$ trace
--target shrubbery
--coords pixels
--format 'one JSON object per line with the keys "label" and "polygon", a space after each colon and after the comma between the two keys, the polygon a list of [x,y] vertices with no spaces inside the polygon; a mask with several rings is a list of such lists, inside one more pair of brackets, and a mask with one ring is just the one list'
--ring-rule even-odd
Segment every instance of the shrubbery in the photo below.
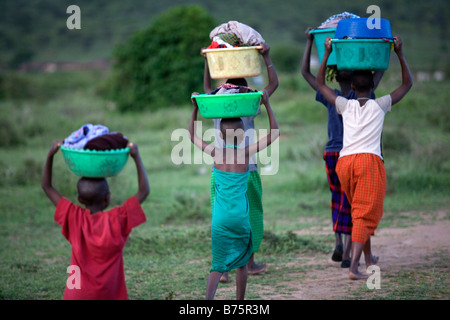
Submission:
{"label": "shrubbery", "polygon": [[155,18],[149,27],[136,33],[128,39],[126,43],[115,49],[114,56],[115,60],[111,82],[111,97],[117,104],[120,111],[133,111],[145,109],[153,110],[170,105],[175,105],[189,101],[191,92],[202,90],[204,66],[204,60],[200,53],[201,48],[210,45],[209,33],[217,25],[212,17],[206,10],[199,6],[177,6]]}
{"label": "shrubbery", "polygon": [[277,72],[286,73],[296,73],[297,75],[300,73],[301,61],[302,56],[303,52],[299,46],[291,44],[281,44],[283,45],[271,46],[270,55],[277,69]]}

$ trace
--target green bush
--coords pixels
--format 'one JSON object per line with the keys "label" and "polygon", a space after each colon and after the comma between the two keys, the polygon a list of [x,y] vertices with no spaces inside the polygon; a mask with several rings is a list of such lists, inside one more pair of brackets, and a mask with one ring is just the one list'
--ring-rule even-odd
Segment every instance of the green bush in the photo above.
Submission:
{"label": "green bush", "polygon": [[0,75],[0,100],[13,100],[30,98],[32,94],[32,87],[33,85],[29,78],[21,74],[10,72],[2,72]]}
{"label": "green bush", "polygon": [[201,48],[210,44],[209,33],[215,26],[214,20],[206,10],[199,6],[177,6],[162,14],[155,19],[148,28],[138,32],[129,38],[127,42],[117,48],[114,53],[115,61],[113,69],[111,88],[112,98],[117,104],[120,111],[133,111],[145,109],[154,110],[166,106],[188,102],[193,91],[202,91],[203,84],[204,61],[200,53]]}
{"label": "green bush", "polygon": [[279,45],[272,47],[270,51],[271,57],[276,67],[278,72],[293,73],[297,74],[300,72],[301,62],[301,58],[303,53],[298,45],[288,44],[282,44],[284,45]]}

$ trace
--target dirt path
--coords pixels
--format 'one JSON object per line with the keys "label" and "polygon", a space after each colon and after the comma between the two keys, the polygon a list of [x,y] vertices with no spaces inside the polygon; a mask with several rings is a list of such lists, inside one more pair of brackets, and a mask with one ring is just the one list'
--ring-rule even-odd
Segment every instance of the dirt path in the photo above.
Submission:
{"label": "dirt path", "polygon": [[[382,277],[383,273],[392,274],[403,269],[414,269],[415,264],[423,269],[424,264],[431,265],[434,260],[445,255],[449,258],[450,250],[450,220],[445,220],[446,212],[438,212],[437,220],[424,225],[417,225],[406,228],[383,228],[376,232],[376,236],[372,238],[372,249],[374,254],[381,257],[378,264]],[[309,300],[324,299],[345,299],[349,292],[360,288],[365,282],[348,280],[346,269],[342,269],[339,263],[333,262],[329,257],[323,256],[307,257],[307,263],[314,264],[318,267],[313,268],[305,275],[299,275],[299,281],[283,283],[289,288],[287,295],[270,293],[262,297],[265,299],[305,299]],[[365,264],[362,256],[361,265]]]}
{"label": "dirt path", "polygon": [[[408,271],[415,270],[426,273],[427,266],[433,266],[433,262],[442,259],[450,259],[450,229],[449,210],[441,210],[421,222],[405,228],[382,228],[376,231],[376,235],[371,239],[373,254],[380,257],[378,264],[381,276],[381,289],[386,288],[384,294],[393,289],[395,285],[390,284],[394,276],[403,270]],[[331,261],[331,254],[313,254],[300,256],[297,261],[290,262],[290,265],[301,265],[305,271],[295,271],[287,275],[289,280],[279,282],[275,284],[259,285],[252,290],[257,290],[258,299],[271,300],[326,300],[357,299],[351,293],[361,288],[366,289],[366,280],[354,281],[348,279],[348,269],[340,268],[340,263]],[[219,289],[215,299],[234,299],[235,289],[234,284]],[[329,228],[310,228],[306,230],[300,230],[294,233],[299,235],[310,234],[321,234],[325,235],[329,233]],[[267,264],[271,273],[286,272],[286,265]],[[360,271],[363,271],[364,259],[362,254]],[[248,290],[252,283],[250,277]],[[271,276],[268,272],[265,276]],[[293,271],[299,268],[292,268]]]}

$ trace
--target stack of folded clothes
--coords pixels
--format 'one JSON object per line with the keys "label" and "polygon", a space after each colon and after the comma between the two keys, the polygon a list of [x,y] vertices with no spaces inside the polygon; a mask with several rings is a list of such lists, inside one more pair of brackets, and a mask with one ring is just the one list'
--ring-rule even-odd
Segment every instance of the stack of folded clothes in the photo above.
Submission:
{"label": "stack of folded clothes", "polygon": [[208,94],[216,94],[218,95],[223,94],[240,93],[244,93],[255,92],[257,91],[250,88],[251,87],[237,85],[229,83],[224,83]]}
{"label": "stack of folded clothes", "polygon": [[109,132],[109,128],[102,125],[85,124],[79,129],[71,133],[68,137],[64,139],[64,146],[77,149],[85,149],[102,151],[109,150],[121,149],[126,148],[128,143],[128,139],[121,133],[115,132]]}

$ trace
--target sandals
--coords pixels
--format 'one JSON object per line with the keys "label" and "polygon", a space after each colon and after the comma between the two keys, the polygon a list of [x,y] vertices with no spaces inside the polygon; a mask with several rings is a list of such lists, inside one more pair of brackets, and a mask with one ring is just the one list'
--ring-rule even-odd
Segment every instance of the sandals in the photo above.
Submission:
{"label": "sandals", "polygon": [[334,248],[333,254],[331,258],[332,260],[337,262],[342,261],[343,248],[342,245],[336,245],[335,250]]}
{"label": "sandals", "polygon": [[346,260],[342,260],[341,264],[341,268],[349,268],[351,263],[351,259],[344,259]]}

